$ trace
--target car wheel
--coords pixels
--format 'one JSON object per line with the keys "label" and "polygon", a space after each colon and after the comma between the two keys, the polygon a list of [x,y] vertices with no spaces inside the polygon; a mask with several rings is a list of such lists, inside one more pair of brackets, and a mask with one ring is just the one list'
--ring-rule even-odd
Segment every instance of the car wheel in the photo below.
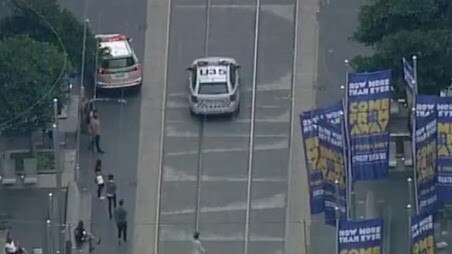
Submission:
{"label": "car wheel", "polygon": [[236,111],[232,113],[232,116],[237,117],[238,117],[238,116],[240,112],[240,104],[239,104]]}
{"label": "car wheel", "polygon": [[197,115],[196,115],[194,111],[193,113],[193,111],[190,107],[190,115],[193,117],[197,117]]}

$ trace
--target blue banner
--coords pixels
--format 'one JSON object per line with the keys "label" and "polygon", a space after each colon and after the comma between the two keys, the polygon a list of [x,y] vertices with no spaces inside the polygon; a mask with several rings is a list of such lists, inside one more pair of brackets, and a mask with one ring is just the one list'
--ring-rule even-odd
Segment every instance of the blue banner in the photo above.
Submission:
{"label": "blue banner", "polygon": [[422,212],[428,211],[436,209],[437,204],[436,181],[436,138],[437,119],[436,104],[439,97],[435,96],[416,96],[416,108],[415,153],[417,181],[417,190],[419,207],[419,211]]}
{"label": "blue banner", "polygon": [[337,237],[338,245],[338,254],[344,254],[367,253],[378,254],[382,253],[383,235],[383,219],[371,219],[369,220],[345,221],[340,221],[338,233]]}
{"label": "blue banner", "polygon": [[443,205],[448,205],[452,204],[452,97],[438,97],[437,110],[437,189],[438,201]]}
{"label": "blue banner", "polygon": [[415,81],[416,83],[415,76],[415,71],[412,65],[404,58],[402,58],[403,68],[404,74],[404,78],[408,88],[412,91],[416,90],[415,89]]}
{"label": "blue banner", "polygon": [[318,167],[320,159],[319,151],[318,122],[321,120],[326,120],[335,125],[340,126],[340,118],[343,111],[342,103],[337,103],[328,107],[317,109],[311,111],[303,112],[300,117],[305,154],[308,168],[308,172],[310,192],[310,202],[311,214],[318,214],[324,212],[324,184],[322,172]]}
{"label": "blue banner", "polygon": [[434,254],[435,250],[434,233],[434,221],[432,213],[423,213],[425,214],[416,215],[411,217],[411,254]]}
{"label": "blue banner", "polygon": [[318,165],[318,169],[322,172],[324,183],[324,198],[325,220],[327,224],[335,225],[336,217],[336,213],[335,208],[338,207],[340,212],[340,219],[347,219],[346,198],[346,176],[344,152],[344,142],[342,130],[342,126],[323,120],[320,120],[318,124],[319,142],[319,153],[320,159]]}
{"label": "blue banner", "polygon": [[353,180],[371,180],[386,177],[389,173],[389,128],[391,89],[390,85],[391,73],[390,69],[382,71],[361,73],[351,73],[348,75],[347,108],[347,136],[351,152],[350,156],[352,169]]}

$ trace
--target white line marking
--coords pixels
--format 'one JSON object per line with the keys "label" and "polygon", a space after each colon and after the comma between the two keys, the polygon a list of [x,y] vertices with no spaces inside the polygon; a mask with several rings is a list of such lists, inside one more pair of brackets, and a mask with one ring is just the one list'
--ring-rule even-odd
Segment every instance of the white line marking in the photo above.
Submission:
{"label": "white line marking", "polygon": [[[161,240],[169,242],[172,241],[191,241],[192,237],[192,232],[185,229],[181,229],[180,225],[170,224],[164,224],[162,228],[162,235]],[[217,232],[203,232],[203,242],[238,242],[243,241],[243,236],[242,232],[221,232],[221,235]],[[274,242],[283,242],[284,238],[268,236],[253,236],[249,241]],[[220,227],[225,224],[218,223]],[[279,252],[274,254],[280,254]],[[240,224],[239,222],[235,224]]]}
{"label": "white line marking", "polygon": [[[287,138],[278,142],[274,142],[270,144],[266,144],[258,145],[252,150],[254,151],[259,151],[280,150],[287,150],[289,146]],[[209,153],[218,153],[231,152],[246,151],[251,152],[251,151],[250,147],[236,147],[232,148],[219,148],[203,149],[202,153],[204,154]],[[168,156],[172,156],[185,155],[194,154],[194,155],[198,153],[198,152],[197,148],[196,150],[183,151],[177,152],[169,152],[165,155]]]}
{"label": "white line marking", "polygon": [[251,198],[252,177],[253,169],[253,163],[254,141],[255,116],[256,102],[257,73],[258,46],[259,34],[260,8],[261,0],[257,0],[256,3],[255,29],[254,48],[253,65],[252,100],[251,116],[250,137],[249,147],[248,170],[247,198],[246,202],[247,210],[246,208],[245,229],[244,254],[248,254],[248,248],[250,225],[250,220]]}
{"label": "white line marking", "polygon": [[[197,189],[196,196],[196,203],[195,226],[195,231],[199,233],[199,221],[200,213],[199,209],[201,205],[202,184],[202,180],[201,178],[202,174],[203,162],[203,156],[202,158],[203,152],[204,132],[204,128],[206,117],[205,119],[205,115],[201,120],[199,130],[199,145],[197,153],[198,154],[197,165],[198,163],[197,172],[197,181],[196,185]],[[206,11],[206,25],[205,29],[204,48],[204,57],[208,57],[208,45],[210,33],[210,9],[211,1],[207,0],[205,7]]]}
{"label": "white line marking", "polygon": [[[182,170],[171,167],[166,165],[164,168],[164,175],[163,180],[167,182],[197,182],[197,175],[192,175]],[[247,177],[243,177],[221,176],[213,176],[203,175],[201,178],[202,181],[207,182],[247,182]],[[286,178],[270,177],[268,178],[254,178],[252,182],[285,182]]]}
{"label": "white line marking", "polygon": [[[182,229],[177,225],[171,224],[166,224],[162,230],[162,241],[168,241],[166,242],[175,241],[190,241],[192,238],[192,233]],[[238,242],[243,241],[243,235],[241,232],[225,233],[220,234],[216,232],[203,232],[203,242]],[[249,240],[252,242],[258,242],[256,241],[265,242],[283,242],[284,238],[279,237],[263,236],[254,236]],[[220,227],[225,224],[218,223],[219,228]],[[281,254],[277,252],[276,254]]]}
{"label": "white line marking", "polygon": [[162,169],[163,171],[164,146],[165,134],[166,103],[168,80],[168,72],[169,56],[170,36],[171,20],[172,0],[168,0],[167,26],[166,30],[167,34],[166,36],[165,63],[164,72],[165,70],[163,83],[164,85],[162,105],[161,107],[162,109],[161,125],[160,134],[160,151],[159,166],[158,183],[157,190],[158,188],[157,198],[158,200],[156,208],[155,228],[154,249],[154,254],[158,254],[159,246],[159,234],[160,216],[161,194],[161,187],[163,174]]}
{"label": "white line marking", "polygon": [[[224,206],[218,207],[201,207],[200,210],[201,213],[214,213],[223,212],[240,211],[253,209],[254,210],[277,209],[282,209],[286,207],[286,193],[280,193],[269,197],[257,199],[253,201],[252,206],[249,206],[248,202],[234,202]],[[172,215],[191,214],[195,213],[195,208],[185,208],[185,209],[174,211],[164,211],[160,213],[163,215]]]}
{"label": "white line marking", "polygon": [[[299,4],[299,0],[296,0],[295,5],[295,9],[294,40],[294,44],[292,72],[292,85],[291,100],[292,98],[291,105],[291,123],[289,143],[289,150],[288,173],[288,185],[287,196],[288,196],[286,212],[285,238],[287,238],[287,235],[290,234],[289,229],[289,224],[291,220],[290,217],[290,203],[289,205],[291,195],[293,195],[292,191],[292,187],[290,181],[292,174],[292,168],[293,148],[294,128],[295,123],[293,120],[299,115],[295,110],[295,86],[297,71],[297,52],[298,54],[297,46],[298,40],[299,14],[299,10],[298,8]],[[287,245],[289,244],[286,239],[284,250],[286,254],[288,249]],[[305,193],[299,193],[302,195]]]}

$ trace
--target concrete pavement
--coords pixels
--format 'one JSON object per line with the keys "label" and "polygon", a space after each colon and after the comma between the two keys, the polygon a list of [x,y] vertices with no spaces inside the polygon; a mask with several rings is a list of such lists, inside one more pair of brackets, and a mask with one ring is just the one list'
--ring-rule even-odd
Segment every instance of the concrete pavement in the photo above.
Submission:
{"label": "concrete pavement", "polygon": [[289,189],[288,204],[286,222],[286,240],[285,253],[297,253],[306,254],[311,253],[310,242],[311,218],[309,204],[309,189],[307,172],[305,166],[306,165],[301,135],[301,127],[298,118],[301,111],[307,110],[315,107],[316,103],[317,69],[319,27],[317,18],[318,0],[300,0],[295,14],[298,18],[298,25],[295,30],[296,42],[294,54],[294,83],[292,99],[293,100],[291,153],[289,165]]}
{"label": "concrete pavement", "polygon": [[[49,218],[49,199],[48,195],[50,192],[55,193],[55,189],[43,188],[22,189],[20,190],[15,189],[9,190],[4,188],[0,193],[0,214],[7,215],[5,219],[0,219],[0,223],[2,227],[5,220],[7,226],[10,225],[13,238],[28,250],[31,251],[36,248],[46,250],[47,232],[46,220]],[[2,249],[3,247],[4,239],[2,239]]]}

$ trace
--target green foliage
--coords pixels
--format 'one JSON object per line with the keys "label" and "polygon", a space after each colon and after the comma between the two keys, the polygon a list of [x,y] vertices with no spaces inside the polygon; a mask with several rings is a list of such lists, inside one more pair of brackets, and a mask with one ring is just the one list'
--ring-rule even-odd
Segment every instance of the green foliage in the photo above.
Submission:
{"label": "green foliage", "polygon": [[410,58],[413,54],[418,56],[418,87],[420,93],[435,94],[440,90],[450,85],[452,78],[452,70],[449,66],[452,61],[452,1],[446,0],[373,0],[370,4],[362,7],[358,16],[359,24],[352,38],[365,45],[372,47],[374,54],[368,57],[359,56],[352,60],[352,67],[358,71],[372,71],[380,69],[391,69],[393,74],[394,88],[400,96],[404,88],[403,71],[401,61],[402,57]]}
{"label": "green foliage", "polygon": [[[72,13],[67,10],[60,7],[56,0],[11,0],[14,10],[14,15],[4,18],[0,23],[0,38],[5,38],[17,35],[27,35],[38,41],[45,42],[49,42],[62,50],[60,40],[61,39],[67,53],[70,61],[78,71],[81,67],[83,47],[83,40],[84,24],[76,19]],[[87,75],[93,73],[95,68],[95,59],[97,43],[94,37],[88,27],[86,35],[86,48],[85,71]],[[49,25],[56,30],[49,29]]]}
{"label": "green foliage", "polygon": [[31,38],[24,36],[6,38],[0,42],[0,123],[5,123],[17,118],[5,131],[6,133],[11,132],[18,133],[27,131],[33,128],[42,126],[51,119],[53,112],[53,105],[52,98],[58,98],[63,101],[65,99],[64,94],[60,88],[61,83],[54,84],[59,78],[61,74],[70,71],[71,66],[69,62],[66,63],[66,69],[61,70],[65,66],[66,56],[53,45],[49,43],[35,41]]}

